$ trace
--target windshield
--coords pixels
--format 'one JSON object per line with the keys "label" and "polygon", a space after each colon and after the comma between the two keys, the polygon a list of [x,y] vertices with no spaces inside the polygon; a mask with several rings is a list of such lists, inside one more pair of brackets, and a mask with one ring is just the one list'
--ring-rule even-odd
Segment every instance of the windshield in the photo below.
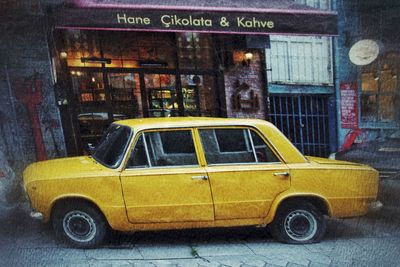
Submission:
{"label": "windshield", "polygon": [[103,136],[99,143],[96,147],[94,152],[92,156],[95,160],[104,165],[111,168],[115,168],[118,167],[122,160],[125,152],[127,148],[132,131],[129,127],[124,126],[116,124],[112,124],[107,130]]}

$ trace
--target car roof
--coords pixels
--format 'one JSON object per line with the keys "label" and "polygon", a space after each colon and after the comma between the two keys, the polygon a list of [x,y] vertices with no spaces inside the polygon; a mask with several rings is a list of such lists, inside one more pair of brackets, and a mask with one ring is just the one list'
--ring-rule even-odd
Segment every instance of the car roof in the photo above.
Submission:
{"label": "car roof", "polygon": [[128,126],[136,130],[162,128],[187,127],[217,126],[256,126],[262,124],[269,124],[269,122],[263,120],[246,118],[247,119],[228,118],[202,117],[164,117],[160,118],[144,118],[136,119],[120,120],[113,123]]}

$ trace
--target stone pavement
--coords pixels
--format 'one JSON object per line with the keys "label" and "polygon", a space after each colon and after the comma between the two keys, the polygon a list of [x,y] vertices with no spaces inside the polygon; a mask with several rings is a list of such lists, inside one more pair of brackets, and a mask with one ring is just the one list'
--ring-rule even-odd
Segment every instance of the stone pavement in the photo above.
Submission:
{"label": "stone pavement", "polygon": [[56,240],[50,226],[31,220],[24,209],[16,209],[5,219],[0,219],[0,266],[217,266],[352,266],[400,266],[400,209],[397,205],[400,191],[400,180],[384,180],[381,187],[380,198],[385,202],[385,206],[382,210],[360,218],[329,220],[326,238],[321,243],[306,245],[289,245],[277,243],[272,239],[264,228],[245,227],[240,228],[201,229],[134,233],[129,235],[114,233],[108,242],[102,247],[95,249],[75,249]]}

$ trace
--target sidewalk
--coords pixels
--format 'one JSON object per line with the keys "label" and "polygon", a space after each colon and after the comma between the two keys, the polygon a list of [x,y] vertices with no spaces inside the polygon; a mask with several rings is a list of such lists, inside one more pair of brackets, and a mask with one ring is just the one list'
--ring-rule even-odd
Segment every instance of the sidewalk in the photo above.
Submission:
{"label": "sidewalk", "polygon": [[373,167],[379,171],[381,179],[400,179],[400,138],[390,138],[392,139],[380,140],[372,141],[361,144],[355,144],[348,150],[339,152],[335,154],[335,159],[348,161],[360,163],[369,165]]}

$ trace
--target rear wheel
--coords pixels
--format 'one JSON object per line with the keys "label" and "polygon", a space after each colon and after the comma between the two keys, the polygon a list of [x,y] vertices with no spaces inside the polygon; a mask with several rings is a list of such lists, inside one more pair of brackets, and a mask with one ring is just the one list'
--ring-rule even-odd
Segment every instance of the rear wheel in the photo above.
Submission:
{"label": "rear wheel", "polygon": [[281,242],[295,244],[303,244],[319,242],[324,236],[326,229],[326,221],[324,215],[314,206],[308,202],[303,201],[291,202],[284,203],[278,210],[274,220],[269,226],[272,236],[277,240]]}
{"label": "rear wheel", "polygon": [[98,210],[98,209],[87,203],[79,201],[75,202],[69,202],[59,206],[55,209],[52,217],[53,227],[57,235],[75,246],[85,248],[94,247],[102,243],[107,233],[107,226],[104,217]]}

